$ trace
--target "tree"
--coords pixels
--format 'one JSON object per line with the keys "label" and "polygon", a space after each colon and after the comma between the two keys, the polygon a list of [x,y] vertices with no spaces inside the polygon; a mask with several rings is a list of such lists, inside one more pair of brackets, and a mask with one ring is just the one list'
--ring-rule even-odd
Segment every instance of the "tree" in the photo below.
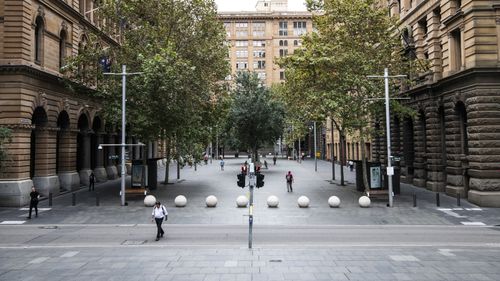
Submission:
{"label": "tree", "polygon": [[12,130],[8,128],[4,127],[0,127],[0,172],[4,170],[4,169],[8,164],[8,156],[7,152],[5,148],[5,143],[10,142]]}
{"label": "tree", "polygon": [[[376,110],[382,103],[370,101],[382,97],[383,93],[380,81],[369,80],[366,76],[383,73],[384,68],[389,67],[392,72],[407,73],[407,62],[401,54],[402,47],[395,19],[389,17],[387,10],[377,7],[375,0],[308,0],[307,4],[310,9],[321,12],[313,18],[317,31],[307,35],[303,39],[303,47],[295,51],[293,55],[280,60],[280,66],[286,68],[286,75],[287,79],[285,87],[287,103],[301,99],[306,108],[311,109],[318,116],[331,117],[340,133],[342,149],[346,133],[357,133],[362,144],[361,149],[362,159],[366,159],[365,140],[372,132],[369,125],[376,114]],[[365,162],[363,160],[363,175],[364,183],[368,192],[368,186]]]}
{"label": "tree", "polygon": [[258,151],[264,144],[271,144],[280,137],[283,129],[284,119],[284,110],[282,104],[271,98],[271,93],[265,86],[261,85],[257,74],[252,72],[239,72],[235,80],[235,87],[231,93],[233,100],[228,116],[228,122],[232,130],[231,132],[234,138],[244,147],[249,148],[252,152],[254,161],[258,161]]}
{"label": "tree", "polygon": [[[219,81],[223,81],[229,70],[226,60],[228,48],[224,46],[225,38],[225,31],[222,24],[217,18],[216,6],[213,0],[149,0],[127,1],[110,0],[99,8],[99,18],[107,20],[102,30],[106,34],[117,37],[119,44],[104,40],[101,33],[89,34],[83,47],[79,49],[79,54],[70,60],[66,68],[66,77],[71,81],[79,81],[94,89],[88,93],[102,101],[103,112],[107,122],[116,122],[120,112],[120,84],[117,79],[105,78],[96,63],[101,58],[106,58],[112,62],[111,68],[112,72],[121,72],[121,64],[126,64],[128,71],[143,72],[127,80],[127,122],[131,132],[143,141],[154,141],[160,138],[165,139],[167,146],[167,164],[174,157],[178,161],[183,153],[194,154],[208,138],[207,132],[212,120],[205,118],[213,109],[213,100],[225,92]],[[165,178],[168,182],[168,165]],[[71,87],[76,84],[68,83]]]}

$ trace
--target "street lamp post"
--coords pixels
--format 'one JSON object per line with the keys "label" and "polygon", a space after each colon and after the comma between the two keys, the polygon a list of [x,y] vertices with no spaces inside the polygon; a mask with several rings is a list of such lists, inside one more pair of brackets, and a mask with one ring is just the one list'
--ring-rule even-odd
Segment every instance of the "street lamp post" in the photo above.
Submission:
{"label": "street lamp post", "polygon": [[121,205],[125,207],[125,177],[126,173],[125,164],[125,148],[126,144],[125,141],[126,107],[126,79],[127,75],[136,75],[141,74],[141,72],[131,73],[126,73],[126,65],[122,65],[122,73],[102,73],[105,75],[109,75],[122,76],[122,120],[121,141],[121,145],[122,149],[121,150],[121,189],[122,193],[121,198]]}
{"label": "street lamp post", "polygon": [[386,134],[387,156],[387,169],[388,183],[389,203],[389,207],[393,207],[393,188],[392,177],[394,174],[394,169],[391,162],[391,156],[390,123],[389,89],[389,78],[405,78],[407,75],[401,75],[389,76],[388,68],[384,68],[384,76],[378,76],[372,75],[367,78],[383,78],[385,81],[385,102],[386,124]]}
{"label": "street lamp post", "polygon": [[313,124],[314,130],[314,151],[315,167],[315,172],[317,172],[317,138],[316,125],[316,121],[313,122],[314,126]]}

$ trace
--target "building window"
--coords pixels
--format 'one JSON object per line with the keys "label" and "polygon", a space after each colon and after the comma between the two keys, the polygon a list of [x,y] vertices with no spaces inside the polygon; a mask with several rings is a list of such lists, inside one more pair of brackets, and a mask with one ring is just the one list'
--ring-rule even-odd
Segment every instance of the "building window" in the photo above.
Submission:
{"label": "building window", "polygon": [[286,49],[280,49],[279,52],[279,56],[282,57],[287,56],[288,54],[288,50]]}
{"label": "building window", "polygon": [[294,40],[293,45],[296,46],[301,46],[302,44],[301,40]]}
{"label": "building window", "polygon": [[451,3],[451,8],[456,12],[460,11],[460,10],[462,6],[461,0],[452,0]]}
{"label": "building window", "polygon": [[229,22],[224,22],[223,24],[226,31],[227,38],[228,37],[232,36],[231,35],[231,30],[230,32],[231,27],[231,23]]}
{"label": "building window", "polygon": [[424,40],[427,38],[428,29],[427,25],[427,21],[424,17],[424,19],[421,19],[418,23],[418,25],[422,32]]}
{"label": "building window", "polygon": [[253,53],[253,57],[256,57],[265,58],[265,50],[254,50]]}
{"label": "building window", "polygon": [[237,29],[247,29],[248,27],[248,23],[246,22],[237,22],[235,25]]}
{"label": "building window", "polygon": [[461,37],[461,33],[459,29],[455,29],[457,30],[452,31],[450,35],[450,66],[451,70],[456,71],[460,70],[460,69],[462,65],[462,50]]}
{"label": "building window", "polygon": [[288,36],[288,23],[285,21],[280,21],[279,24],[279,36]]}
{"label": "building window", "polygon": [[257,75],[259,79],[264,80],[266,79],[266,73],[264,72],[257,72]]}
{"label": "building window", "polygon": [[248,47],[248,41],[242,40],[238,40],[237,42],[236,40],[235,46],[238,47]]}
{"label": "building window", "polygon": [[256,69],[265,69],[265,61],[255,61],[253,64],[253,68]]}
{"label": "building window", "polygon": [[236,24],[235,22],[236,32],[236,37],[247,37],[248,35],[248,23],[246,22],[237,22]]}
{"label": "building window", "polygon": [[256,47],[265,47],[265,41],[261,40],[254,40],[253,42],[253,46]]}
{"label": "building window", "polygon": [[66,31],[62,30],[60,34],[59,49],[59,67],[61,68],[65,65],[66,49]]}
{"label": "building window", "polygon": [[254,37],[264,37],[265,35],[265,31],[266,23],[264,22],[254,22],[252,25],[252,33]]}
{"label": "building window", "polygon": [[236,31],[236,37],[247,37],[248,35],[248,31]]}
{"label": "building window", "polygon": [[280,71],[280,80],[285,80],[285,72],[284,71]]}
{"label": "building window", "polygon": [[301,36],[307,32],[306,26],[306,22],[305,21],[301,21],[299,22],[293,22],[294,34],[294,36]]}
{"label": "building window", "polygon": [[236,51],[236,57],[243,58],[241,57],[246,57],[244,58],[248,57],[248,51],[246,50],[240,50]]}
{"label": "building window", "polygon": [[288,40],[279,40],[279,46],[288,46]]}
{"label": "building window", "polygon": [[236,69],[240,70],[243,69],[247,69],[248,67],[248,62],[246,61],[240,61],[236,63]]}
{"label": "building window", "polygon": [[35,25],[35,32],[34,37],[35,35],[34,46],[34,53],[35,63],[40,64],[42,63],[43,51],[43,41],[44,25],[43,20],[40,16],[36,18]]}

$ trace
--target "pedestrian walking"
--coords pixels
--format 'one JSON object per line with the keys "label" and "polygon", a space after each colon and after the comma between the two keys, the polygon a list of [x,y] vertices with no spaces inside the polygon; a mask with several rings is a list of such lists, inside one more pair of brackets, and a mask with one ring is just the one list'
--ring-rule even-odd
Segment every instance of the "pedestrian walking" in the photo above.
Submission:
{"label": "pedestrian walking", "polygon": [[224,164],[224,160],[225,159],[221,158],[220,163],[221,171],[224,171],[224,166],[225,162]]}
{"label": "pedestrian walking", "polygon": [[33,185],[30,193],[30,197],[29,214],[28,219],[31,219],[32,211],[33,207],[35,210],[35,217],[38,217],[38,209],[37,207],[39,200],[40,195],[36,190],[34,186]]}
{"label": "pedestrian walking", "polygon": [[204,156],[204,161],[205,165],[208,165],[208,156],[206,153]]}
{"label": "pedestrian walking", "polygon": [[354,167],[354,164],[352,160],[349,160],[348,163],[351,173],[352,172]]}
{"label": "pedestrian walking", "polygon": [[277,158],[275,154],[273,157],[273,165],[276,165],[276,162]]}
{"label": "pedestrian walking", "polygon": [[264,160],[264,165],[265,169],[268,169],[268,164],[266,160]]}
{"label": "pedestrian walking", "polygon": [[292,184],[294,180],[293,176],[291,172],[292,171],[288,171],[288,174],[287,172],[286,176],[287,192],[293,192]]}
{"label": "pedestrian walking", "polygon": [[89,176],[89,191],[93,191],[95,189],[94,185],[95,187],[95,182],[96,178],[93,172],[91,172],[91,174]]}
{"label": "pedestrian walking", "polygon": [[157,230],[156,241],[160,241],[158,240],[163,237],[165,232],[162,228],[162,223],[165,218],[165,222],[168,218],[168,213],[165,207],[158,201],[157,201],[153,209],[152,214],[152,221],[155,221],[157,226]]}

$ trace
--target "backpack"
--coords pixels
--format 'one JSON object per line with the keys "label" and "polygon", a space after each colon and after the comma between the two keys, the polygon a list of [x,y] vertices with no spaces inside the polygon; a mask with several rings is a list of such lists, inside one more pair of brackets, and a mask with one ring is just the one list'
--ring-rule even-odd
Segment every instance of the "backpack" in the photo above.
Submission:
{"label": "backpack", "polygon": [[293,178],[294,177],[290,174],[287,174],[286,177],[287,182],[291,182]]}

